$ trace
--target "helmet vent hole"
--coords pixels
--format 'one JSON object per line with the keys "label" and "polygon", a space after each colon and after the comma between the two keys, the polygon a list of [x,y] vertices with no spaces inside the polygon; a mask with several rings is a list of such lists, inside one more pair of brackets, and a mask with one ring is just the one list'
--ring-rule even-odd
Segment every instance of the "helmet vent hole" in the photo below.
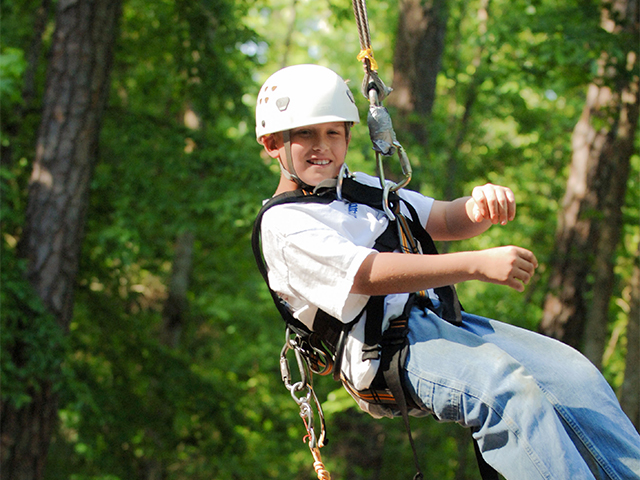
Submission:
{"label": "helmet vent hole", "polygon": [[281,112],[286,110],[288,106],[290,100],[289,97],[281,97],[276,101],[276,105],[277,107]]}

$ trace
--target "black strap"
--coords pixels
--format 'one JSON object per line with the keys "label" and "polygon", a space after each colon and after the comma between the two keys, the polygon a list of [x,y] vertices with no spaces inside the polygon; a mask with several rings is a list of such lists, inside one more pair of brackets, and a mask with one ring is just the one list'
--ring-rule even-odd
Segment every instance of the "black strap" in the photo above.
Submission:
{"label": "black strap", "polygon": [[384,306],[385,296],[371,296],[365,308],[367,315],[365,325],[365,330],[364,343],[362,349],[362,360],[374,360],[380,358],[382,347],[381,348],[382,327],[384,312]]}
{"label": "black strap", "polygon": [[[343,179],[341,190],[343,199],[353,203],[358,203],[366,205],[379,210],[383,210],[383,197],[381,188],[363,184],[350,177],[348,177]],[[393,191],[390,195],[390,201],[397,201],[400,197]]]}
{"label": "black strap", "polygon": [[[472,438],[477,462],[480,473],[483,480],[499,480],[499,476],[496,470],[488,464],[482,456],[478,443],[475,438]],[[472,430],[472,434],[475,432]]]}
{"label": "black strap", "polygon": [[382,337],[382,354],[379,368],[387,388],[389,389],[395,400],[397,408],[400,410],[413,453],[414,461],[417,472],[414,477],[414,480],[422,480],[424,476],[421,470],[417,451],[414,440],[412,435],[408,411],[409,409],[409,404],[404,387],[404,370],[409,345],[407,336],[408,332],[408,315],[403,315],[402,317],[392,320],[389,327]]}
{"label": "black strap", "polygon": [[289,203],[329,203],[334,201],[335,197],[328,196],[312,195],[303,190],[296,190],[281,194],[272,198],[263,205],[254,222],[251,241],[252,241],[252,248],[257,266],[265,282],[269,288],[270,294],[276,307],[287,325],[291,327],[294,333],[305,336],[311,333],[309,329],[292,315],[285,302],[269,287],[268,272],[261,249],[261,231],[262,219],[267,210],[274,206]]}

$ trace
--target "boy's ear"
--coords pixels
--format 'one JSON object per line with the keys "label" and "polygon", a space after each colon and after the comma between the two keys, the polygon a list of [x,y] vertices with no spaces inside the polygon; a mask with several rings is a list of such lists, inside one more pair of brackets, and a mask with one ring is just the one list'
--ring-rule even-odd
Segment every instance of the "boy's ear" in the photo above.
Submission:
{"label": "boy's ear", "polygon": [[279,158],[279,145],[278,138],[276,134],[271,134],[263,137],[262,142],[265,150],[270,157],[275,158]]}
{"label": "boy's ear", "polygon": [[345,134],[347,147],[349,147],[350,142],[352,138],[351,129],[353,125],[353,122],[344,122]]}

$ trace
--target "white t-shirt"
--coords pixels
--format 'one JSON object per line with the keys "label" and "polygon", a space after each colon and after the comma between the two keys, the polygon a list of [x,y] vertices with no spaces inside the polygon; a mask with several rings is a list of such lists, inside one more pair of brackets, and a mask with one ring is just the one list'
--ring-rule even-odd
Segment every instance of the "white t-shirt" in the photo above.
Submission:
{"label": "white t-shirt", "polygon": [[[362,204],[354,204],[336,200],[329,204],[311,203],[290,203],[271,208],[264,215],[262,221],[262,250],[268,269],[268,276],[271,289],[277,292],[289,305],[295,317],[310,328],[319,308],[343,322],[347,323],[355,319],[365,306],[370,297],[350,293],[356,274],[365,258],[376,251],[372,248],[376,240],[388,227],[388,219],[383,212]],[[365,313],[352,329],[346,342],[341,371],[357,390],[368,388],[377,371],[379,360],[362,360],[362,347],[364,340]],[[398,194],[415,208],[421,224],[426,225],[434,200],[411,190],[400,190]],[[408,293],[386,296],[383,330],[387,327],[389,320],[402,314]],[[356,180],[362,184],[380,187],[379,179],[362,173],[356,173]],[[401,204],[402,214],[411,217],[405,206]]]}

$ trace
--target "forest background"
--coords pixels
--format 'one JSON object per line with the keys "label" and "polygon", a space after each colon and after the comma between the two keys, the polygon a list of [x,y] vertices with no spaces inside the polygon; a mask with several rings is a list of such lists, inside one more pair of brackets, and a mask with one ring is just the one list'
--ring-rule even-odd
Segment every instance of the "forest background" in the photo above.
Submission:
{"label": "forest background", "polygon": [[[350,81],[364,120],[368,101],[359,93],[362,76],[357,30],[350,3],[336,0],[57,0],[2,0],[1,92],[2,346],[2,476],[8,480],[44,479],[101,480],[315,478],[298,408],[280,381],[278,358],[284,339],[283,326],[256,269],[249,246],[251,226],[262,200],[273,194],[279,169],[262,155],[254,136],[253,107],[259,85],[280,66],[315,62],[335,69]],[[519,202],[516,221],[470,241],[439,246],[444,252],[514,243],[534,250],[541,267],[523,295],[500,286],[471,282],[458,286],[465,309],[543,332],[580,348],[601,368],[635,425],[639,427],[640,335],[638,328],[640,168],[638,149],[638,2],[577,0],[370,0],[368,7],[372,43],[382,79],[395,90],[385,102],[415,171],[410,187],[440,199],[455,198],[488,181],[512,187]],[[402,421],[372,419],[358,411],[351,398],[330,379],[318,378],[315,385],[325,409],[330,444],[321,451],[334,479],[410,478],[414,469]],[[431,479],[479,479],[467,431],[424,418],[413,422],[414,434]],[[351,169],[374,173],[373,154],[364,122],[356,128],[348,162]]]}

